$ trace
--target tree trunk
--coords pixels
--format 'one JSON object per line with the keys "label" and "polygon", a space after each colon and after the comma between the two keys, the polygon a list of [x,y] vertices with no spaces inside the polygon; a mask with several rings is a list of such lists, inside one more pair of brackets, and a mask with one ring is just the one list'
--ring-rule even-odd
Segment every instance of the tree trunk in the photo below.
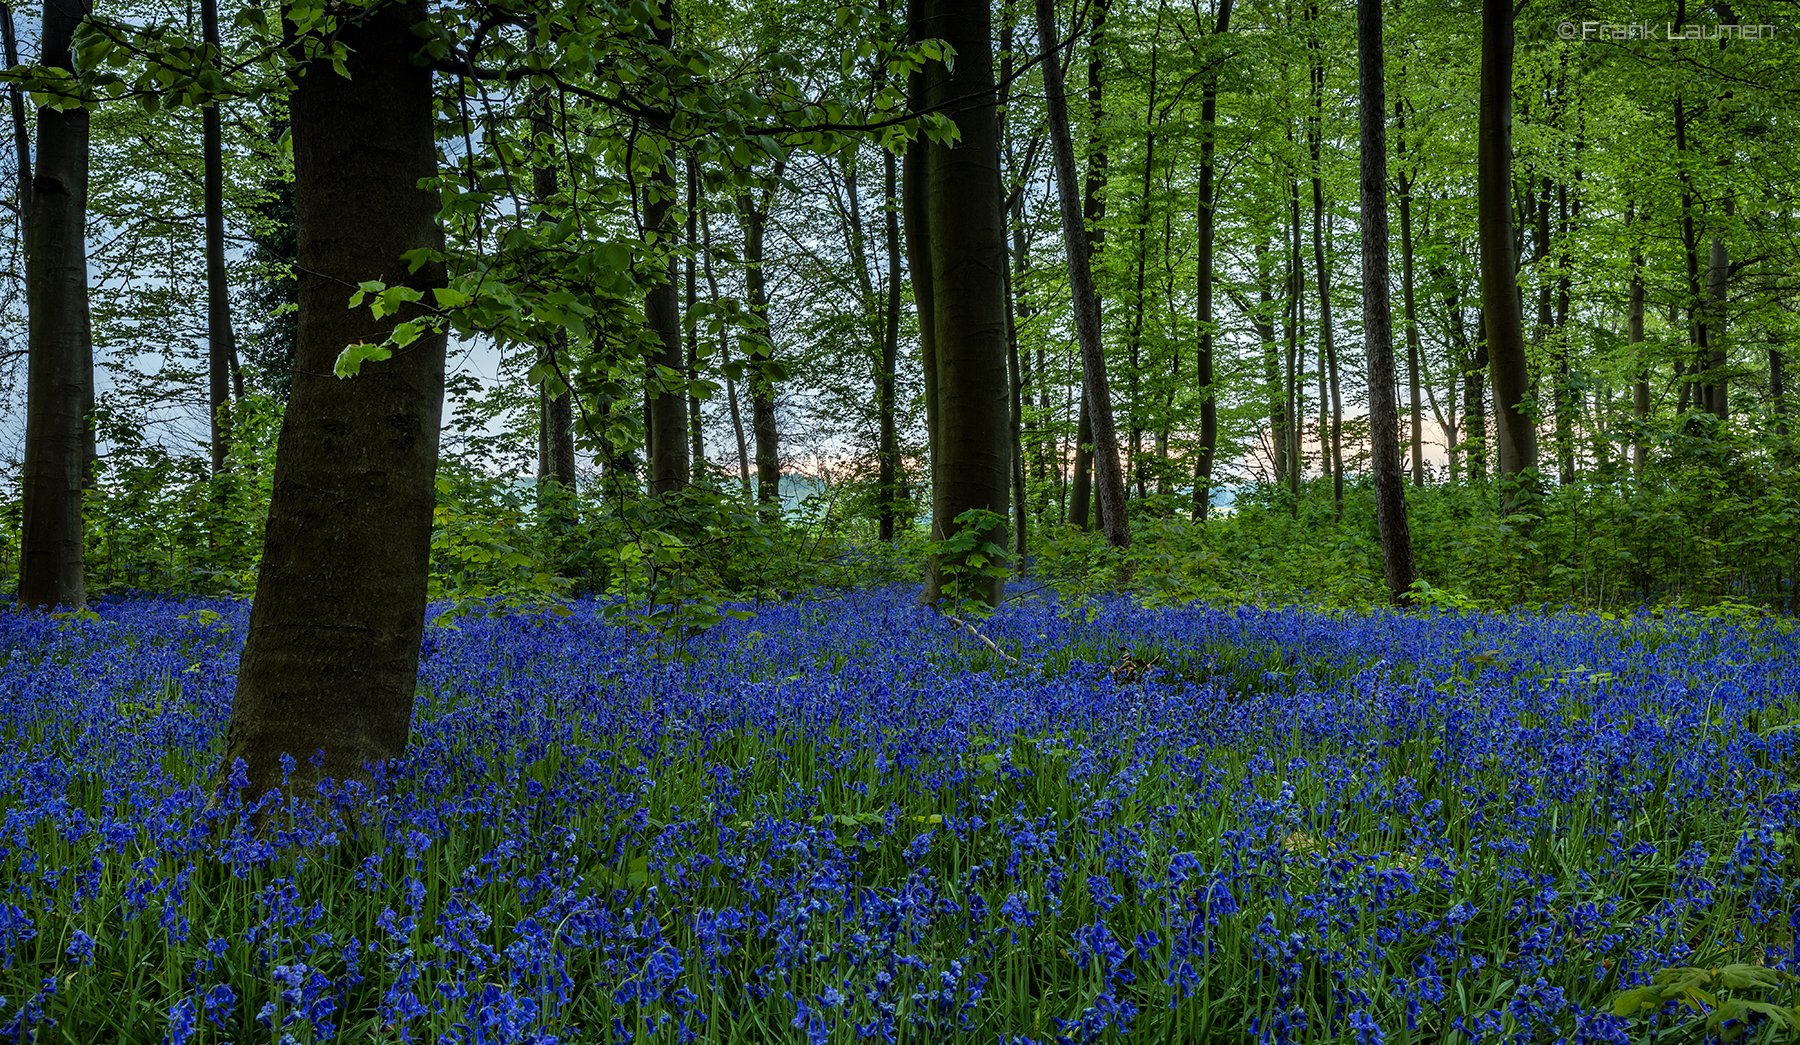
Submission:
{"label": "tree trunk", "polygon": [[1785,384],[1785,350],[1778,329],[1771,329],[1767,332],[1771,411],[1775,419],[1774,429],[1779,436],[1788,434],[1787,408]]}
{"label": "tree trunk", "polygon": [[[409,733],[426,599],[435,474],[444,388],[445,336],[429,332],[348,381],[333,377],[333,361],[347,344],[382,341],[413,309],[381,319],[345,307],[345,288],[375,278],[429,292],[445,283],[442,264],[428,262],[410,274],[403,253],[442,246],[436,191],[418,186],[437,174],[431,71],[412,59],[421,42],[413,30],[429,16],[423,0],[379,8],[339,29],[348,79],[321,58],[309,62],[290,98],[298,251],[299,326],[293,383],[277,454],[263,557],[220,772],[229,781],[235,759],[245,760],[252,796],[278,786],[299,795],[321,778],[368,780],[370,766],[401,755]],[[291,777],[283,771],[283,755],[298,763]]]}
{"label": "tree trunk", "polygon": [[[216,475],[224,470],[229,452],[231,379],[238,353],[231,319],[224,236],[223,169],[221,114],[217,101],[202,106],[203,189],[205,218],[205,256],[208,308],[209,428],[212,472]],[[211,49],[207,62],[217,67],[220,41],[216,0],[202,0],[200,7],[204,43]]]}
{"label": "tree trunk", "polygon": [[[937,403],[930,420],[934,531],[941,536],[956,533],[957,518],[974,509],[993,513],[994,527],[973,536],[982,541],[1003,545],[1011,479],[1007,363],[1004,226],[994,182],[999,160],[991,14],[987,3],[972,4],[955,0],[911,0],[909,38],[945,40],[957,54],[953,72],[941,64],[930,64],[914,81],[913,109],[946,111],[960,131],[956,148],[926,141],[909,156],[909,204],[924,208],[913,222],[924,242],[909,245],[929,269],[925,295],[919,298],[922,325],[932,331],[925,341],[929,397]],[[1005,577],[965,577],[972,593],[992,605],[999,604]],[[928,566],[924,596],[933,605],[943,597],[946,579],[941,559]]]}
{"label": "tree trunk", "polygon": [[773,346],[765,268],[765,243],[768,218],[785,169],[785,161],[778,161],[759,202],[750,192],[740,196],[740,210],[744,225],[746,279],[752,325],[749,355],[757,498],[759,505],[779,511],[780,462],[775,407],[775,390],[770,369],[773,363]]}
{"label": "tree trunk", "polygon": [[[645,295],[645,321],[660,345],[646,360],[647,377],[646,426],[649,462],[649,491],[652,496],[664,496],[682,489],[689,480],[687,401],[679,385],[684,365],[675,259],[671,249],[677,234],[674,216],[677,191],[673,172],[666,158],[657,163],[645,195],[643,209],[646,232],[653,237],[650,253],[650,286]],[[653,28],[653,44],[667,50],[673,43],[673,0],[663,0],[661,24]],[[652,133],[667,135],[670,118],[667,113],[653,113],[647,121]]]}
{"label": "tree trunk", "polygon": [[[1634,470],[1641,472],[1647,462],[1646,426],[1650,409],[1649,365],[1645,355],[1645,310],[1644,256],[1634,248],[1627,300],[1627,339],[1636,373],[1633,390],[1633,413],[1634,419],[1632,457]],[[1626,217],[1627,226],[1635,225],[1635,208],[1628,203]]]}
{"label": "tree trunk", "polygon": [[[749,449],[735,379],[730,376],[729,329],[722,326],[719,333],[720,367],[726,371],[726,399],[736,447],[738,471],[743,496],[747,502],[752,496]],[[702,243],[702,271],[707,282],[710,301],[716,305],[720,299],[718,282],[713,268],[709,217],[703,210],[699,217]]]}
{"label": "tree trunk", "polygon": [[[684,279],[685,308],[682,329],[685,352],[683,375],[691,382],[698,380],[700,373],[698,331],[694,315],[698,302],[697,270],[698,234],[698,216],[701,205],[698,160],[691,156],[686,160],[686,221],[685,238],[689,249],[684,262]],[[686,399],[690,468],[689,481],[697,485],[704,479],[707,469],[703,418],[699,396],[691,386]]]}
{"label": "tree trunk", "polygon": [[1334,515],[1341,518],[1343,505],[1344,471],[1342,445],[1342,395],[1330,295],[1330,271],[1325,239],[1326,223],[1321,152],[1325,73],[1323,46],[1318,30],[1318,6],[1315,0],[1306,8],[1310,34],[1308,47],[1312,53],[1311,88],[1313,107],[1307,126],[1313,205],[1313,248],[1320,308],[1319,335],[1329,386],[1330,411],[1328,451],[1333,488]]}
{"label": "tree trunk", "polygon": [[1504,511],[1512,511],[1520,502],[1520,487],[1537,467],[1537,437],[1528,402],[1530,391],[1517,277],[1510,195],[1512,189],[1511,110],[1512,100],[1513,8],[1510,0],[1484,0],[1478,146],[1477,201],[1485,346],[1495,398],[1495,437]]}
{"label": "tree trunk", "polygon": [[[62,111],[46,106],[38,110],[36,169],[21,161],[21,179],[30,170],[30,198],[24,235],[28,316],[28,366],[25,444],[21,484],[23,519],[18,603],[23,609],[85,606],[83,495],[89,472],[93,371],[85,240],[88,186],[89,114],[85,108]],[[70,50],[73,35],[87,12],[87,4],[46,1],[43,14],[40,63],[44,68],[72,69]]]}
{"label": "tree trunk", "polygon": [[1127,354],[1130,382],[1128,400],[1130,404],[1129,452],[1132,477],[1140,500],[1146,496],[1147,484],[1141,450],[1144,421],[1140,395],[1142,364],[1143,334],[1147,308],[1145,299],[1148,258],[1148,231],[1151,214],[1151,192],[1156,154],[1157,136],[1156,108],[1159,88],[1158,68],[1160,55],[1161,19],[1166,0],[1158,6],[1158,24],[1151,38],[1148,71],[1144,148],[1138,212],[1134,225],[1135,247],[1134,257],[1135,279],[1127,341]]}
{"label": "tree trunk", "polygon": [[1486,379],[1491,366],[1485,330],[1485,317],[1478,321],[1473,351],[1468,357],[1469,363],[1463,373],[1464,425],[1467,435],[1469,477],[1478,482],[1487,478],[1491,453],[1489,438]]}
{"label": "tree trunk", "polygon": [[[1707,329],[1709,353],[1704,362],[1709,372],[1704,389],[1704,407],[1721,421],[1729,418],[1727,367],[1728,363],[1727,332],[1730,270],[1729,253],[1723,236],[1715,230],[1710,237],[1708,273]],[[1734,213],[1734,199],[1728,195],[1723,201],[1722,209],[1727,219]]]}
{"label": "tree trunk", "polygon": [[1574,427],[1580,399],[1574,391],[1567,329],[1571,300],[1571,271],[1572,259],[1569,243],[1572,217],[1567,186],[1559,183],[1556,188],[1558,216],[1557,243],[1557,267],[1554,292],[1555,304],[1552,333],[1554,352],[1554,392],[1556,400],[1555,434],[1559,481],[1562,486],[1573,485],[1576,475]]}
{"label": "tree trunk", "polygon": [[[1013,551],[1022,568],[1028,552],[1028,510],[1023,448],[1024,375],[1019,340],[1019,308],[1013,276],[1015,259],[1009,254],[1004,272],[1007,327],[1011,477],[1012,485]],[[997,124],[1004,164],[997,170],[996,186],[1004,228],[1003,245],[1013,236],[1014,192],[1010,186],[1014,176],[1021,180],[1029,176],[1029,171],[1012,171],[1015,160],[1009,126],[1014,54],[1012,6],[1010,2],[1003,5],[1003,22],[999,47],[1002,63],[997,88]],[[1029,150],[1024,164],[1029,167],[1031,159]]]}
{"label": "tree trunk", "polygon": [[1130,547],[1130,533],[1125,508],[1125,490],[1101,340],[1098,300],[1093,283],[1087,233],[1077,183],[1072,136],[1070,130],[1052,0],[1038,0],[1036,8],[1046,87],[1046,107],[1066,249],[1078,347],[1082,361],[1084,397],[1087,404],[1102,522],[1109,545],[1118,548]]}
{"label": "tree trunk", "polygon": [[1304,399],[1304,290],[1305,280],[1299,179],[1291,175],[1288,179],[1289,256],[1287,288],[1287,407],[1290,441],[1288,484],[1290,516],[1297,518],[1304,461],[1302,441],[1306,410]]}
{"label": "tree trunk", "polygon": [[1284,483],[1287,472],[1288,437],[1280,353],[1274,319],[1273,252],[1271,244],[1264,238],[1255,247],[1258,298],[1256,307],[1250,317],[1257,332],[1263,364],[1263,394],[1270,424],[1273,480],[1278,487]]}
{"label": "tree trunk", "polygon": [[901,284],[901,244],[899,224],[900,205],[896,158],[891,151],[883,150],[884,174],[886,273],[886,306],[884,331],[876,383],[877,406],[879,417],[878,456],[878,530],[881,541],[890,542],[896,538],[897,522],[903,509],[903,499],[900,489],[900,466],[895,393],[900,330]]}
{"label": "tree trunk", "polygon": [[[1110,165],[1104,135],[1098,131],[1104,124],[1104,29],[1112,0],[1095,0],[1094,22],[1089,33],[1087,79],[1090,126],[1097,131],[1090,136],[1084,192],[1084,223],[1089,235],[1090,257],[1098,257],[1104,245],[1106,203],[1104,191]],[[1079,396],[1077,439],[1071,497],[1071,519],[1078,528],[1086,530],[1090,525],[1090,515],[1098,515],[1091,523],[1105,529],[1103,506],[1092,506],[1094,463],[1090,406],[1084,385]],[[1095,309],[1104,315],[1103,300],[1096,290]]]}
{"label": "tree trunk", "polygon": [[[1218,85],[1215,69],[1209,73],[1202,86],[1197,224],[1198,237],[1196,318],[1198,330],[1196,366],[1197,391],[1200,397],[1200,441],[1191,514],[1195,520],[1205,520],[1210,504],[1217,443],[1217,396],[1214,384],[1214,308],[1216,203],[1215,167]],[[1220,0],[1212,35],[1228,33],[1232,0]]]}
{"label": "tree trunk", "polygon": [[[557,482],[564,490],[573,492],[576,482],[573,399],[569,384],[572,380],[566,331],[558,330],[540,348],[541,357],[552,369],[555,376],[539,388],[539,479]],[[533,191],[542,222],[552,223],[552,202],[559,189],[557,170],[546,160],[533,168]],[[553,132],[547,92],[535,92],[532,100],[533,132],[545,150],[552,148]]]}
{"label": "tree trunk", "polygon": [[[1686,280],[1690,336],[1696,358],[1691,370],[1704,370],[1709,364],[1711,353],[1699,274],[1698,239],[1693,213],[1696,204],[1691,174],[1687,166],[1687,113],[1683,99],[1677,97],[1674,102],[1674,136],[1677,174],[1680,185],[1681,229]],[[1677,413],[1685,413],[1692,398],[1697,395],[1701,409],[1707,409],[1707,393],[1704,387],[1696,387],[1694,380],[1681,380],[1686,368],[1678,359],[1675,371],[1681,388]],[[1685,3],[1677,23],[1685,22]]]}
{"label": "tree trunk", "polygon": [[[1403,170],[1396,179],[1400,193],[1399,208],[1401,231],[1403,316],[1408,356],[1408,379],[1410,422],[1410,460],[1411,482],[1416,487],[1424,486],[1422,375],[1423,356],[1417,321],[1415,287],[1414,247],[1411,206],[1413,181],[1411,175]],[[1396,101],[1394,108],[1396,119],[1396,156],[1404,168],[1406,132],[1404,102]]]}
{"label": "tree trunk", "polygon": [[1091,417],[1085,391],[1085,383],[1082,382],[1078,412],[1077,433],[1070,498],[1070,522],[1078,529],[1085,530],[1090,528],[1093,471],[1093,453]]}
{"label": "tree trunk", "polygon": [[[28,228],[31,193],[31,146],[23,90],[16,82],[5,87],[8,98],[15,163],[17,208],[20,228]],[[20,65],[12,5],[0,5],[0,56],[8,69]]]}
{"label": "tree trunk", "polygon": [[1364,287],[1363,316],[1367,359],[1372,463],[1378,528],[1389,595],[1396,605],[1408,605],[1416,576],[1405,499],[1405,482],[1399,446],[1389,281],[1384,73],[1381,0],[1358,0],[1357,10],[1360,98],[1360,190]]}

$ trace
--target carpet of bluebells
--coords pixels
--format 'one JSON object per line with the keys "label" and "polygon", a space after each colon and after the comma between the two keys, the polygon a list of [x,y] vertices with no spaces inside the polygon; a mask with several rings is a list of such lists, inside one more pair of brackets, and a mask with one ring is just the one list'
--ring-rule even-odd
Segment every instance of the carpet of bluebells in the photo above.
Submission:
{"label": "carpet of bluebells", "polygon": [[1706,1027],[1707,1001],[1616,1015],[1612,999],[1669,967],[1800,969],[1800,638],[1791,629],[1688,617],[1397,615],[1021,602],[969,630],[914,605],[911,593],[882,591],[769,607],[681,641],[618,626],[597,612],[470,617],[427,631],[413,750],[377,789],[275,814],[261,832],[211,788],[246,614],[243,604],[130,600],[64,621],[0,614],[0,1039],[45,1042],[1103,1042],[1699,1042],[1719,1033],[1772,1041],[1782,1028],[1767,1015]]}

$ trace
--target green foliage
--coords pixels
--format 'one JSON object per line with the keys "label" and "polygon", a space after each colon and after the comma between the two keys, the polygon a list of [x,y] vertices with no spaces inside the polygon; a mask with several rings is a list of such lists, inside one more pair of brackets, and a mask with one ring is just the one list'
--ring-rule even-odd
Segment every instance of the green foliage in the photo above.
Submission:
{"label": "green foliage", "polygon": [[1010,575],[1008,550],[994,539],[1005,533],[1005,517],[989,510],[976,508],[964,511],[954,518],[955,527],[949,536],[927,543],[926,554],[941,578],[939,588],[945,609],[953,614],[983,616],[993,611],[982,593],[995,578],[1002,581]]}
{"label": "green foliage", "polygon": [[266,396],[252,395],[235,404],[231,414],[231,445],[224,472],[210,476],[204,458],[174,455],[127,419],[101,414],[98,427],[107,444],[86,501],[87,535],[86,559],[90,593],[141,591],[247,595],[253,590],[262,544],[266,508],[272,487],[274,450],[282,416],[279,404]]}
{"label": "green foliage", "polygon": [[1707,1032],[1726,1042],[1744,1041],[1749,1034],[1758,1042],[1800,1041],[1800,995],[1795,992],[1796,975],[1787,971],[1740,963],[1715,968],[1675,967],[1658,970],[1649,984],[1622,991],[1612,999],[1611,1010],[1617,1016],[1631,1018],[1657,1015],[1672,1005],[1702,1018]]}
{"label": "green foliage", "polygon": [[[1717,617],[1756,618],[1773,611],[1800,612],[1800,474],[1788,467],[1792,439],[1690,423],[1662,436],[1667,445],[1641,474],[1620,468],[1566,486],[1546,485],[1513,515],[1498,515],[1500,491],[1493,483],[1475,482],[1407,489],[1418,581],[1415,604],[1455,609],[1513,607],[1620,609],[1642,604],[1680,606]],[[1329,484],[1315,479],[1294,503],[1283,490],[1262,486],[1242,490],[1233,508],[1202,525],[1160,516],[1138,516],[1129,557],[1135,591],[1151,603],[1209,601],[1361,607],[1386,604],[1371,489],[1359,481],[1348,485],[1343,519],[1333,517]],[[1105,591],[1116,566],[1100,535],[1061,528],[1040,537],[1034,548],[1034,572],[1068,598]]]}

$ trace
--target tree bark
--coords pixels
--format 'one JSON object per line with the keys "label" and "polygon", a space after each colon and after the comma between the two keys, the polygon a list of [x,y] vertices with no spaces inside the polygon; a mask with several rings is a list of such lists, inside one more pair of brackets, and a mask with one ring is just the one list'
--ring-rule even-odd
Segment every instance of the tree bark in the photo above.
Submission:
{"label": "tree bark", "polygon": [[1290,438],[1288,485],[1290,517],[1297,518],[1304,466],[1303,431],[1306,416],[1304,372],[1304,330],[1305,322],[1304,295],[1305,279],[1299,179],[1291,174],[1288,178],[1288,216],[1289,224],[1287,298],[1287,408]]}
{"label": "tree bark", "polygon": [[[347,344],[384,341],[396,323],[418,315],[413,309],[381,319],[345,307],[345,288],[373,278],[429,292],[445,284],[442,264],[429,261],[410,274],[403,253],[442,246],[436,191],[419,185],[437,174],[431,71],[414,57],[421,44],[413,29],[428,18],[424,0],[378,8],[337,31],[348,52],[341,77],[325,59],[307,62],[290,99],[297,215],[299,324],[293,383],[277,454],[264,550],[220,772],[228,783],[235,759],[245,760],[252,795],[280,786],[297,795],[321,778],[368,780],[371,766],[402,754],[410,727],[425,607],[444,381],[445,337],[429,332],[346,382],[333,376],[334,359]],[[281,766],[284,755],[298,763],[291,776]]]}
{"label": "tree bark", "polygon": [[[683,281],[685,304],[682,332],[685,349],[684,374],[690,382],[697,381],[700,373],[698,330],[694,315],[698,303],[697,256],[699,250],[698,217],[701,205],[700,179],[697,159],[690,155],[686,162],[686,217],[685,240],[689,249],[685,259]],[[691,385],[687,397],[687,414],[690,470],[689,481],[694,484],[700,484],[706,475],[705,438],[701,401]]]}
{"label": "tree bark", "polygon": [[1077,339],[1082,362],[1084,396],[1088,409],[1102,522],[1109,545],[1116,548],[1130,547],[1130,533],[1125,507],[1125,490],[1105,365],[1097,297],[1093,283],[1087,234],[1081,198],[1078,194],[1074,151],[1068,116],[1053,0],[1037,0],[1036,9],[1046,88],[1046,108],[1064,234]]}
{"label": "tree bark", "polygon": [[[554,481],[572,493],[576,483],[573,397],[568,385],[572,378],[568,357],[567,332],[559,330],[540,347],[541,357],[555,373],[555,385],[544,384],[539,387],[540,420],[539,427],[539,479]],[[533,192],[542,223],[552,222],[552,200],[559,190],[557,170],[546,159],[533,168]],[[553,133],[547,92],[536,92],[532,100],[533,132],[546,152],[552,147]]]}
{"label": "tree bark", "polygon": [[[1422,374],[1423,355],[1417,320],[1415,286],[1414,244],[1412,224],[1412,175],[1403,169],[1397,176],[1401,233],[1403,315],[1408,356],[1408,382],[1410,418],[1410,460],[1411,482],[1416,487],[1424,486]],[[1405,104],[1398,100],[1393,107],[1396,120],[1396,156],[1404,169],[1406,149]]]}
{"label": "tree bark", "polygon": [[[24,236],[28,317],[28,364],[25,445],[21,484],[23,520],[18,601],[22,609],[79,608],[85,605],[83,495],[89,473],[93,372],[85,239],[88,189],[89,115],[85,107],[63,111],[45,105],[38,110],[36,169],[21,159],[21,179],[30,170],[30,197]],[[42,67],[72,70],[71,43],[77,27],[88,12],[87,4],[45,0],[40,41]]]}
{"label": "tree bark", "polygon": [[[1023,440],[1024,376],[1019,338],[1020,309],[1014,280],[1015,262],[1022,263],[1023,257],[1014,259],[1009,252],[1003,272],[1007,322],[1009,401],[1010,420],[1009,425],[1012,491],[1013,551],[1022,567],[1028,552],[1028,511]],[[1029,177],[1029,171],[1012,171],[1015,159],[1009,125],[1014,55],[1013,4],[1005,3],[1002,8],[1003,23],[1000,36],[1001,69],[997,87],[998,100],[997,118],[1003,163],[997,172],[996,184],[1005,231],[1003,246],[1014,236],[1014,201],[1018,197],[1022,209],[1022,187],[1015,193],[1011,182]],[[1024,163],[1029,168],[1032,150],[1028,150]]]}
{"label": "tree bark", "polygon": [[[736,447],[738,471],[743,498],[748,502],[752,496],[749,449],[735,379],[729,375],[730,345],[728,328],[721,326],[719,335],[720,367],[726,371],[726,399]],[[709,299],[716,305],[720,299],[718,282],[713,268],[709,217],[703,210],[699,217],[702,243],[702,271],[708,285]]]}
{"label": "tree bark", "polygon": [[1513,8],[1510,0],[1484,0],[1478,145],[1477,202],[1485,344],[1495,401],[1495,447],[1503,485],[1502,508],[1509,512],[1519,506],[1521,489],[1537,466],[1537,439],[1529,401],[1529,377],[1517,280],[1511,199],[1512,183],[1511,115],[1512,98]]}
{"label": "tree bark", "polygon": [[[646,191],[643,209],[646,233],[651,237],[651,284],[645,295],[645,322],[659,344],[646,360],[647,380],[646,423],[649,463],[649,493],[662,497],[682,489],[689,480],[687,401],[683,391],[668,386],[679,381],[684,369],[680,311],[673,246],[678,232],[673,218],[677,194],[673,171],[667,158],[658,161]],[[660,17],[652,32],[653,43],[662,49],[673,47],[673,0],[662,0]],[[670,119],[668,113],[652,113],[647,122],[653,134],[667,135]]]}
{"label": "tree bark", "polygon": [[[934,531],[941,536],[954,533],[960,516],[975,509],[993,513],[995,524],[976,539],[1004,546],[1011,476],[1007,362],[1004,227],[995,182],[999,164],[991,12],[987,3],[972,4],[955,0],[912,0],[909,15],[910,38],[946,40],[957,56],[953,71],[940,64],[929,65],[914,81],[913,109],[946,111],[960,132],[957,148],[926,142],[915,150],[918,163],[909,163],[910,203],[924,206],[917,222],[923,234],[924,261],[930,271],[924,297],[920,298],[921,324],[930,328],[927,347],[928,396],[937,403],[930,420]],[[996,605],[1004,589],[1004,577],[967,577],[974,595]],[[924,596],[933,605],[942,598],[946,579],[941,559],[928,565]]]}
{"label": "tree bark", "polygon": [[757,500],[760,505],[779,511],[780,458],[774,383],[769,372],[774,356],[765,265],[766,232],[769,215],[785,169],[785,161],[777,161],[768,186],[762,192],[760,201],[747,192],[740,196],[740,211],[744,226],[746,280],[753,330],[748,355],[751,369],[749,375],[752,406],[752,430],[754,442]]}
{"label": "tree bark", "polygon": [[[202,106],[203,189],[205,218],[205,260],[208,306],[209,429],[212,473],[216,475],[225,469],[229,451],[231,379],[236,364],[237,350],[231,316],[224,241],[223,154],[220,106],[216,101]],[[218,22],[217,0],[201,0],[200,9],[204,44],[209,48],[208,63],[218,66],[220,38]]]}
{"label": "tree bark", "polygon": [[[1705,409],[1721,420],[1729,419],[1728,382],[1725,369],[1728,365],[1727,324],[1730,272],[1729,252],[1723,236],[1716,231],[1711,234],[1708,265],[1707,319],[1704,324],[1708,334],[1708,355],[1704,362],[1709,372],[1703,391]],[[1721,204],[1726,218],[1733,216],[1735,200],[1728,195]]]}
{"label": "tree bark", "polygon": [[1280,352],[1274,318],[1275,291],[1271,284],[1274,266],[1272,244],[1261,238],[1255,248],[1258,301],[1250,317],[1257,332],[1263,364],[1263,394],[1269,419],[1274,483],[1278,487],[1285,483],[1287,472],[1288,435]]}
{"label": "tree bark", "polygon": [[896,537],[898,520],[903,510],[904,499],[900,487],[900,461],[895,393],[899,347],[901,295],[901,243],[899,223],[900,205],[896,157],[891,151],[883,150],[886,269],[886,302],[884,330],[876,382],[879,433],[878,438],[878,535],[883,542],[892,542]]}
{"label": "tree bark", "polygon": [[1327,222],[1323,189],[1322,147],[1325,71],[1323,45],[1318,32],[1318,4],[1313,0],[1306,9],[1309,28],[1309,49],[1312,53],[1311,78],[1312,111],[1307,126],[1313,205],[1313,249],[1320,308],[1319,334],[1329,392],[1330,409],[1328,454],[1333,488],[1334,515],[1341,518],[1343,505],[1344,473],[1342,445],[1342,394],[1330,294],[1330,268],[1325,239]]}
{"label": "tree bark", "polygon": [[1408,605],[1416,576],[1405,499],[1405,481],[1399,448],[1389,280],[1386,149],[1383,42],[1381,0],[1358,0],[1357,12],[1360,95],[1360,190],[1364,284],[1363,312],[1368,378],[1372,464],[1378,529],[1389,596],[1396,605]]}
{"label": "tree bark", "polygon": [[[1098,257],[1104,246],[1106,205],[1104,192],[1109,170],[1109,156],[1101,129],[1104,125],[1104,29],[1112,0],[1095,0],[1093,21],[1088,40],[1087,81],[1090,124],[1096,131],[1090,136],[1084,192],[1084,223],[1088,231],[1091,257]],[[1091,511],[1094,470],[1091,415],[1088,398],[1084,387],[1079,396],[1077,437],[1071,495],[1071,520],[1080,529],[1089,529],[1090,515],[1099,514],[1093,523],[1105,529],[1104,511]],[[1095,307],[1103,316],[1105,303],[1096,290]]]}
{"label": "tree bark", "polygon": [[[23,90],[16,82],[6,86],[8,99],[15,164],[17,204],[20,228],[28,227],[31,192],[31,145]],[[12,5],[0,5],[0,55],[7,68],[18,67],[19,62],[16,32]]]}
{"label": "tree bark", "polygon": [[[1644,257],[1639,250],[1634,249],[1627,301],[1627,339],[1636,372],[1633,389],[1633,413],[1634,419],[1632,457],[1634,470],[1641,472],[1647,462],[1646,426],[1650,409],[1649,365],[1645,355],[1645,310]],[[1636,225],[1635,208],[1628,203],[1626,215],[1627,226]]]}
{"label": "tree bark", "polygon": [[[1200,438],[1191,515],[1196,520],[1206,519],[1210,504],[1217,443],[1217,398],[1214,380],[1215,315],[1214,308],[1216,204],[1215,165],[1218,88],[1216,70],[1210,70],[1202,85],[1200,160],[1197,217],[1197,281],[1196,318],[1198,330],[1196,365],[1197,390],[1200,397]],[[1212,35],[1222,35],[1229,31],[1232,0],[1220,0]]]}

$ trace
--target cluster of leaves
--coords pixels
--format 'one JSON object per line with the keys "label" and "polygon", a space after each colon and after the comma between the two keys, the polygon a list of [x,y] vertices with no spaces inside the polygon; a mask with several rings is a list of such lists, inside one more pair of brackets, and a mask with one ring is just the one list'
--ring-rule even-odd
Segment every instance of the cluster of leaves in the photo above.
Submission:
{"label": "cluster of leaves", "polygon": [[1621,1017],[1639,1017],[1661,1013],[1670,1006],[1679,1006],[1703,1017],[1706,1030],[1725,1042],[1744,1041],[1754,1033],[1756,1041],[1800,1040],[1800,1004],[1792,1004],[1800,998],[1793,989],[1798,977],[1785,970],[1739,963],[1716,968],[1678,967],[1659,970],[1649,984],[1622,991],[1613,999],[1612,1012]]}

